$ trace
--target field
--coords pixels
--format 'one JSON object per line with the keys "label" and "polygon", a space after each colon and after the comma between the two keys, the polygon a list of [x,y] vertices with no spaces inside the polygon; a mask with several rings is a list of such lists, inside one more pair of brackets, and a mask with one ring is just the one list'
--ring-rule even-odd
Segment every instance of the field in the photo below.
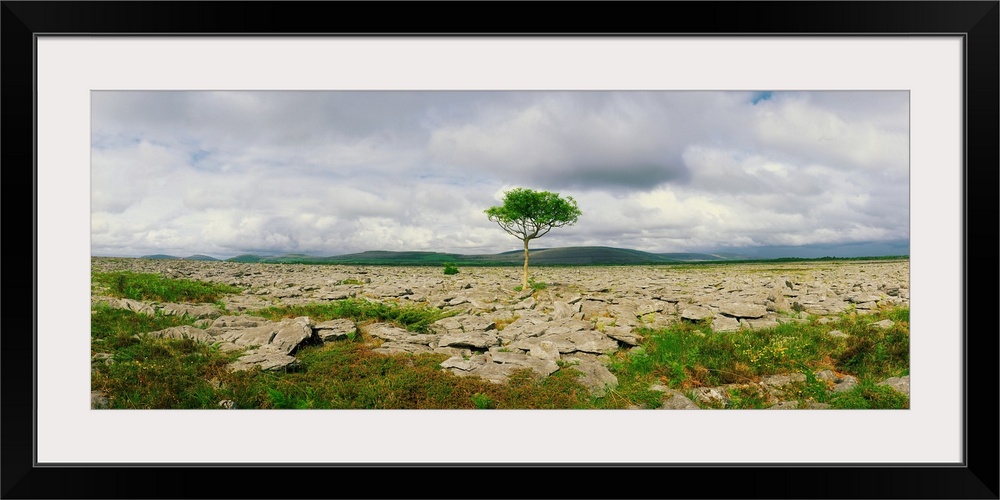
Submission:
{"label": "field", "polygon": [[379,409],[844,409],[909,408],[909,261],[901,260],[722,263],[627,266],[539,266],[531,269],[531,290],[520,290],[520,269],[513,267],[443,267],[276,264],[94,257],[92,261],[92,406],[96,408],[179,408],[212,409],[294,408]]}

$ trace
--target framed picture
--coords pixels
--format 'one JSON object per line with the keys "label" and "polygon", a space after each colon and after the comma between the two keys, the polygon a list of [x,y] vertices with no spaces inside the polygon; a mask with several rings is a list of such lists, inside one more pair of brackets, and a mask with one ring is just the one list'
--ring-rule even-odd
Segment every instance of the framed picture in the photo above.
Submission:
{"label": "framed picture", "polygon": [[[3,496],[12,498],[327,497],[338,481],[307,494],[284,481],[261,485],[260,475],[319,474],[354,481],[362,468],[378,473],[483,472],[548,477],[558,471],[607,474],[603,481],[560,479],[499,496],[642,498],[631,474],[655,474],[658,493],[670,484],[683,485],[679,497],[711,498],[998,498],[997,447],[983,444],[997,425],[995,389],[997,337],[980,332],[983,295],[968,275],[994,259],[995,237],[982,241],[982,232],[996,230],[999,2],[681,2],[548,4],[582,20],[548,25],[522,3],[351,3],[352,15],[330,18],[329,3],[267,2],[110,3],[3,2],[4,130],[8,186],[33,188],[32,253],[9,262],[33,261],[33,312],[10,313],[3,341]],[[907,149],[908,207],[894,218],[909,242],[912,317],[910,404],[903,410],[662,412],[625,410],[561,411],[376,410],[276,411],[92,410],[89,401],[90,257],[110,239],[95,238],[94,203],[113,208],[127,196],[127,188],[96,200],[94,186],[132,183],[125,168],[98,179],[94,173],[95,131],[104,127],[102,95],[127,108],[125,95],[177,93],[228,92],[237,99],[250,93],[356,93],[376,98],[356,101],[358,121],[393,103],[377,103],[384,93],[566,92],[741,93],[762,101],[784,93],[840,93],[841,106],[866,112],[878,101],[864,96],[893,95],[906,106],[908,137],[896,145],[878,133],[879,121],[842,146],[846,157],[865,147],[869,169],[853,175],[885,176],[880,149]],[[352,497],[443,497],[496,496],[499,490],[446,486],[438,478],[433,486],[393,480]],[[409,185],[387,172],[365,181]],[[8,230],[19,229],[19,210],[8,210]],[[386,11],[413,22],[384,26]],[[303,183],[288,193],[306,195],[313,186]],[[723,119],[700,126],[737,127]],[[702,163],[735,159],[707,154]],[[840,181],[877,184],[880,180],[854,178]],[[205,105],[205,121],[221,107]],[[156,182],[168,194],[167,175]]]}

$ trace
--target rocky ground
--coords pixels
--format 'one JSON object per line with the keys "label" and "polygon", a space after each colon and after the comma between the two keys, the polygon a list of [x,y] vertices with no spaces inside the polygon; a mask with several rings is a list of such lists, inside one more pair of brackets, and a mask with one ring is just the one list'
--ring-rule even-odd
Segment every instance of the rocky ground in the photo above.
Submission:
{"label": "rocky ground", "polygon": [[[610,353],[635,346],[642,340],[635,328],[712,318],[711,327],[718,331],[764,328],[786,321],[801,321],[807,316],[835,316],[851,308],[862,314],[886,305],[909,305],[909,261],[794,262],[682,266],[542,267],[530,269],[533,281],[546,284],[545,289],[518,291],[522,271],[516,267],[462,268],[457,275],[444,275],[440,267],[321,266],[168,260],[92,258],[93,271],[133,271],[233,285],[246,289],[243,293],[223,299],[226,315],[214,305],[145,303],[107,297],[95,288],[91,300],[147,313],[189,314],[201,318],[195,326],[173,328],[151,334],[163,336],[184,336],[220,344],[223,349],[249,349],[231,368],[237,370],[258,366],[266,370],[284,370],[296,366],[295,351],[301,344],[333,341],[361,332],[385,353],[437,352],[451,356],[440,365],[460,376],[476,376],[502,384],[514,370],[530,368],[537,377],[545,377],[559,369],[559,362],[573,364],[595,396],[618,384],[604,364]],[[315,323],[307,317],[274,322],[244,314],[261,307],[341,300],[349,297],[435,307],[454,314],[433,324],[430,333],[417,334],[383,323],[356,325],[348,319]],[[759,385],[774,397],[775,408],[801,408],[799,402],[782,400],[780,387],[806,377],[804,373],[768,377]],[[858,382],[853,377],[821,372],[816,377],[828,379],[834,390],[846,390]],[[725,390],[703,387],[694,399],[725,406]],[[685,394],[671,392],[663,408],[698,408]],[[908,394],[909,377],[884,382]]]}

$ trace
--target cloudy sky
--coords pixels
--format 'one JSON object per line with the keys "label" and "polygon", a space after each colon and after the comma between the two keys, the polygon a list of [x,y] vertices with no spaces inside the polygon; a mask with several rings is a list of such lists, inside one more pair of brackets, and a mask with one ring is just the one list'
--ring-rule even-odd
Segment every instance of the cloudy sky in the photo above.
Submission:
{"label": "cloudy sky", "polygon": [[522,243],[488,220],[482,211],[501,202],[504,191],[516,187],[553,191],[576,199],[583,214],[575,226],[559,228],[532,243],[532,248],[597,245],[661,252],[734,252],[765,257],[909,254],[909,97],[907,92],[654,92],[368,91],[304,92],[96,91],[92,93],[91,247],[93,255],[120,256],[205,254],[215,257],[295,253],[325,256],[372,250],[418,250],[477,254],[518,250]]}

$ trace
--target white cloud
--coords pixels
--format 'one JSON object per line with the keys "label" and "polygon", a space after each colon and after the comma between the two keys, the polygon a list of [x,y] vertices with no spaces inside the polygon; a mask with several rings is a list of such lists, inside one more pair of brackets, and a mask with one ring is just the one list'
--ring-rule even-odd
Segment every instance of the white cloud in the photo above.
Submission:
{"label": "white cloud", "polygon": [[249,252],[291,252],[326,255],[375,249],[489,253],[517,248],[520,243],[489,222],[482,211],[501,202],[504,191],[514,187],[552,190],[576,198],[584,215],[576,225],[546,234],[540,246],[605,245],[668,252],[724,247],[834,243],[908,238],[908,96],[905,92],[777,93],[757,102],[747,92],[115,92],[103,91],[93,96],[92,233],[95,254],[208,253],[222,258]]}

